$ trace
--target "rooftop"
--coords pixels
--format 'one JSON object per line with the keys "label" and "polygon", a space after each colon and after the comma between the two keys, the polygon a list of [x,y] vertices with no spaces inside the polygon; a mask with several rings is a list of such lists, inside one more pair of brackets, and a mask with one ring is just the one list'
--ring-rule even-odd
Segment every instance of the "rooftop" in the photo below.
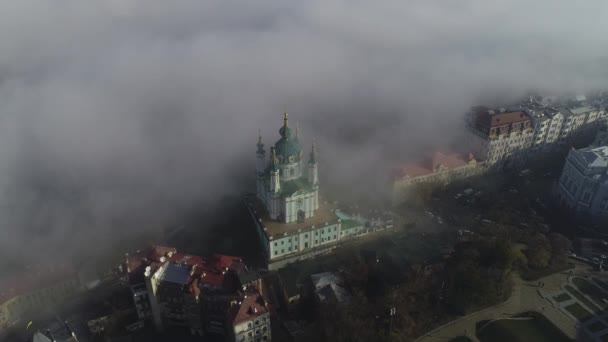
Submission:
{"label": "rooftop", "polygon": [[453,169],[465,166],[477,159],[471,154],[451,153],[435,152],[432,156],[428,157],[421,161],[417,162],[410,162],[396,170],[395,176],[396,178],[411,177],[417,177],[433,173],[437,168],[442,167],[449,169]]}
{"label": "rooftop", "polygon": [[[132,266],[138,266],[129,272],[129,279],[143,280],[143,274],[147,266],[151,267],[152,272],[157,272],[160,268],[159,281],[169,282],[185,286],[185,290],[191,294],[197,296],[201,293],[201,288],[212,289],[220,289],[228,291],[238,290],[240,284],[238,275],[247,273],[245,284],[258,276],[255,272],[242,272],[247,269],[242,259],[238,257],[216,254],[206,257],[180,253],[174,248],[153,246],[148,253],[139,253],[127,258]],[[159,262],[154,261],[145,255],[156,255]]]}
{"label": "rooftop", "polygon": [[518,123],[527,121],[531,119],[529,115],[524,111],[508,111],[503,112],[491,110],[484,110],[478,109],[473,117],[474,122],[479,125],[486,127],[496,127]]}
{"label": "rooftop", "polygon": [[325,204],[320,205],[318,209],[315,212],[313,217],[304,220],[304,222],[284,223],[272,220],[270,218],[264,206],[258,198],[251,198],[252,204],[258,218],[261,219],[261,223],[265,230],[265,234],[269,237],[279,237],[286,233],[290,234],[295,232],[313,229],[312,226],[321,227],[327,224],[337,223],[339,219],[333,208]]}
{"label": "rooftop", "polygon": [[264,300],[260,294],[256,292],[248,292],[240,299],[238,303],[230,308],[229,315],[229,321],[234,325],[244,322],[249,321],[268,312]]}
{"label": "rooftop", "polygon": [[190,270],[191,266],[172,263],[168,263],[168,264],[163,270],[159,278],[161,281],[175,283],[175,284],[184,285],[188,284],[190,277]]}
{"label": "rooftop", "polygon": [[586,163],[587,167],[598,168],[608,168],[608,146],[602,146],[600,147],[590,147],[581,149],[574,152],[579,158]]}

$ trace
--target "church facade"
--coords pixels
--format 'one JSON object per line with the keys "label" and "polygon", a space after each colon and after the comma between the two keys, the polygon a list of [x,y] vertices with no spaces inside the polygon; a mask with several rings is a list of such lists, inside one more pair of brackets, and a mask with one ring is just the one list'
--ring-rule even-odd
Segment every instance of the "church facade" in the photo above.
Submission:
{"label": "church facade", "polygon": [[307,159],[304,153],[298,127],[294,132],[289,125],[288,114],[284,113],[283,126],[279,130],[280,138],[272,145],[267,154],[260,134],[258,139],[256,155],[256,193],[246,198],[247,204],[268,261],[268,269],[278,269],[292,262],[328,252],[339,242],[388,227],[384,224],[379,225],[377,219],[373,225],[359,217],[355,218],[324,202],[320,203],[317,152],[314,142]]}

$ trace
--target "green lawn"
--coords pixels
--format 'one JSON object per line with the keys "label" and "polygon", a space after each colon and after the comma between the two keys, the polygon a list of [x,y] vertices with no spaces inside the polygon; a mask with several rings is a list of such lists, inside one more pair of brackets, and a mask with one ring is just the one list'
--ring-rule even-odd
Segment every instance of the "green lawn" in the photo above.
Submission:
{"label": "green lawn", "polygon": [[558,302],[564,302],[572,299],[572,297],[566,293],[561,293],[558,295],[552,298]]}
{"label": "green lawn", "polygon": [[593,312],[599,312],[602,310],[598,306],[594,304],[586,298],[577,290],[571,286],[567,285],[565,287],[567,291],[571,293],[575,297],[589,308],[593,310]]}
{"label": "green lawn", "polygon": [[499,320],[491,323],[483,328],[481,332],[477,335],[481,342],[526,342],[530,341],[539,342],[565,342],[571,340],[543,316],[536,312],[522,314],[517,316],[524,317],[533,317],[529,320]]}
{"label": "green lawn", "polygon": [[578,278],[573,278],[573,283],[585,294],[591,297],[599,306],[605,307],[603,299],[608,298],[603,291],[583,278]]}
{"label": "green lawn", "polygon": [[565,309],[569,312],[576,318],[580,321],[583,322],[591,318],[592,314],[584,308],[578,303],[575,303],[565,307]]}

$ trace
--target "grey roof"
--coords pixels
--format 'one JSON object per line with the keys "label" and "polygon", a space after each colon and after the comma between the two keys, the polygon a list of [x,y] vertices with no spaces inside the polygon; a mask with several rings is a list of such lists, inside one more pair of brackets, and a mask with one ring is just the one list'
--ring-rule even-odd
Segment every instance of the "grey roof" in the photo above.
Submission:
{"label": "grey roof", "polygon": [[184,285],[188,283],[190,276],[190,267],[186,265],[175,264],[173,263],[169,263],[160,276],[160,280],[173,283]]}
{"label": "grey roof", "polygon": [[599,147],[589,147],[574,151],[574,153],[580,161],[584,163],[589,168],[608,168],[608,146],[601,146]]}
{"label": "grey roof", "polygon": [[348,302],[350,299],[350,294],[342,286],[338,285],[343,282],[342,277],[332,272],[325,272],[311,275],[311,280],[315,289],[315,291],[320,301],[323,302],[333,299],[340,303],[344,302]]}
{"label": "grey roof", "polygon": [[580,106],[582,107],[571,108],[570,111],[571,112],[575,115],[576,115],[592,111],[593,109],[593,108],[586,106]]}

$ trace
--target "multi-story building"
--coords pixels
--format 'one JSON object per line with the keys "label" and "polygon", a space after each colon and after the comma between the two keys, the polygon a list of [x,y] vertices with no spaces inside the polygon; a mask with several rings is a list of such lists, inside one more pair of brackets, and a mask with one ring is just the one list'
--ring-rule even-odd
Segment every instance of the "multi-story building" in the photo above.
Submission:
{"label": "multi-story building", "polygon": [[56,265],[46,266],[33,266],[21,273],[14,276],[8,276],[0,281],[0,332],[4,329],[18,323],[23,323],[23,320],[40,313],[40,311],[60,305],[64,300],[68,299],[78,293],[82,288],[77,273],[67,266]]}
{"label": "multi-story building", "polygon": [[534,133],[534,137],[532,147],[532,152],[543,152],[567,148],[573,144],[581,141],[585,141],[588,137],[593,136],[598,129],[605,126],[608,119],[608,114],[603,107],[601,102],[589,102],[585,96],[577,96],[576,100],[572,99],[563,99],[560,101],[544,101],[545,99],[531,97],[519,104],[519,108],[526,111],[531,117],[533,121]]}
{"label": "multi-story building", "polygon": [[506,164],[522,162],[526,152],[532,145],[534,134],[531,117],[526,111],[521,110],[513,111],[502,108],[498,110],[492,110],[485,107],[475,107],[469,115],[467,120],[468,142],[469,149],[473,154],[481,159],[485,160],[486,164],[490,166],[499,163]]}
{"label": "multi-story building", "polygon": [[398,168],[394,174],[393,189],[396,196],[399,196],[411,186],[415,184],[426,183],[431,183],[446,184],[456,179],[469,177],[481,173],[484,169],[484,165],[483,161],[478,161],[473,154],[464,155],[459,153],[449,153],[435,152],[431,158],[424,159],[420,162],[410,162]]}
{"label": "multi-story building", "polygon": [[557,195],[561,204],[579,214],[587,215],[591,218],[597,218],[608,217],[608,146],[603,146],[599,147],[590,147],[577,150],[572,149],[566,158],[566,162],[559,180],[557,187]]}
{"label": "multi-story building", "polygon": [[231,306],[229,310],[228,321],[227,325],[231,327],[230,333],[228,335],[230,341],[235,342],[264,342],[271,341],[271,333],[269,312],[261,295],[254,292],[245,292],[237,299],[231,302]]}
{"label": "multi-story building", "polygon": [[124,267],[130,285],[139,319],[151,322],[160,332],[168,327],[185,327],[194,335],[202,335],[206,333],[223,334],[230,331],[230,326],[226,326],[229,303],[239,296],[239,291],[255,291],[259,285],[254,272],[250,272],[240,258],[223,255],[215,255],[204,257],[179,253],[172,247],[156,246],[146,253],[140,252],[127,257]]}
{"label": "multi-story building", "polygon": [[[298,129],[293,136],[289,126],[287,113],[285,113],[283,125],[279,130],[280,138],[270,149],[270,159],[266,161],[266,152],[260,135],[257,146],[257,162],[256,166],[257,186],[256,197],[249,196],[246,200],[269,264],[269,269],[277,269],[291,262],[326,252],[335,247],[338,242],[344,238],[363,235],[372,231],[365,228],[363,221],[355,219],[320,200],[319,195],[318,162],[314,143],[307,163],[304,159]],[[392,222],[387,221],[387,227],[392,227]]]}

